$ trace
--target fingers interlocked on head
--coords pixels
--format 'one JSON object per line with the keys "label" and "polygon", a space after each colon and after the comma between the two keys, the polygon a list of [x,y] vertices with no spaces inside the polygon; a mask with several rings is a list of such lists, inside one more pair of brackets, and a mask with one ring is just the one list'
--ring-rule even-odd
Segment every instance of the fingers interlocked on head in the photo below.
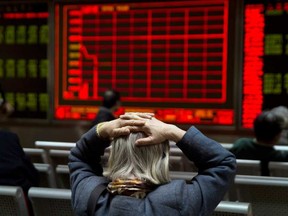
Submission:
{"label": "fingers interlocked on head", "polygon": [[154,117],[154,113],[147,113],[131,112],[126,112],[125,114],[120,116],[121,119],[152,119],[150,118]]}

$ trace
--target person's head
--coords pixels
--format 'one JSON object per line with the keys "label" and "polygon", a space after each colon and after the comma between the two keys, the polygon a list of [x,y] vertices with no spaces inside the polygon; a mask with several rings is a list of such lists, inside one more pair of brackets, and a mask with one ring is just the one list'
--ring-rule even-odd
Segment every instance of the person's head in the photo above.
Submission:
{"label": "person's head", "polygon": [[124,137],[120,137],[112,141],[110,155],[108,163],[108,168],[104,175],[109,178],[113,181],[120,178],[125,179],[135,178],[144,179],[154,184],[164,184],[170,181],[169,172],[169,143],[170,142],[166,141],[160,144],[139,147],[134,144],[137,139],[145,137],[143,133],[137,132],[139,133],[132,133],[129,135]]}
{"label": "person's head", "polygon": [[2,102],[1,104],[1,98],[0,101],[0,120],[3,120],[10,116],[14,111],[14,109],[11,105],[11,104],[6,101],[7,102]]}
{"label": "person's head", "polygon": [[283,128],[284,120],[281,116],[277,115],[273,112],[269,111],[264,111],[258,115],[254,121],[254,133],[256,138],[258,142],[272,145],[277,144],[278,141]]}
{"label": "person's head", "polygon": [[104,92],[103,99],[102,103],[104,107],[105,107],[112,110],[112,111],[116,111],[119,107],[121,105],[120,102],[120,93],[114,90],[108,90]]}
{"label": "person's head", "polygon": [[283,117],[284,121],[284,128],[286,128],[287,130],[288,126],[288,108],[284,106],[279,106],[275,107],[270,111],[281,117]]}

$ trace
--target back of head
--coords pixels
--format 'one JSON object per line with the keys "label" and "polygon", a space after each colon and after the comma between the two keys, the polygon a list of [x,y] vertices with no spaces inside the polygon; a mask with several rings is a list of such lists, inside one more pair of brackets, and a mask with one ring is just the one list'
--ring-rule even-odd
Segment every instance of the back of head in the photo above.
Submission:
{"label": "back of head", "polygon": [[254,131],[257,141],[260,142],[268,144],[276,144],[279,138],[280,133],[281,133],[283,128],[284,120],[281,116],[277,115],[273,112],[269,111],[263,111],[262,113],[258,115],[254,121]]}
{"label": "back of head", "polygon": [[0,101],[0,120],[3,120],[9,117],[14,111],[14,109],[10,103],[1,101],[1,98]]}
{"label": "back of head", "polygon": [[109,162],[108,168],[104,175],[110,178],[112,181],[118,179],[128,179],[135,178],[144,179],[154,184],[162,184],[166,183],[170,181],[169,172],[169,142],[167,141],[161,144],[139,147],[135,145],[136,140],[145,136],[144,134],[139,132],[140,133],[132,133],[125,137],[120,137],[112,141],[112,147],[110,153]]}
{"label": "back of head", "polygon": [[109,109],[115,106],[117,106],[117,103],[121,102],[120,101],[120,93],[114,90],[109,90],[105,91],[105,92],[103,96],[103,106]]}
{"label": "back of head", "polygon": [[288,128],[288,108],[284,106],[276,106],[278,107],[274,107],[271,111],[272,112],[279,116],[283,118],[285,122],[284,123],[284,127],[287,128]]}

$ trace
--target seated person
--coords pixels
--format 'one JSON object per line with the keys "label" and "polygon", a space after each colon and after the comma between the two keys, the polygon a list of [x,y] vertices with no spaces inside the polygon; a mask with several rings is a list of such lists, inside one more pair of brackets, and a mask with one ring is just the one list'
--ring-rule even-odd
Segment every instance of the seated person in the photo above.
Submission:
{"label": "seated person", "polygon": [[[152,114],[139,113],[134,115],[128,113],[115,120],[98,124],[83,135],[71,152],[69,158],[69,164],[72,193],[72,203],[74,210],[77,215],[137,215],[198,215],[210,215],[222,199],[235,175],[236,164],[234,155],[225,149],[217,142],[208,138],[193,126],[186,132],[172,124],[166,124],[154,118]],[[187,157],[196,164],[199,170],[198,175],[188,182],[184,180],[169,180],[169,145],[168,140],[174,141]],[[111,143],[112,147],[107,171],[102,175],[103,170],[100,161],[100,157]],[[90,195],[102,185],[104,191],[97,197]],[[95,204],[92,209],[90,203]]]}
{"label": "seated person", "polygon": [[253,124],[253,128],[255,136],[255,138],[241,138],[235,141],[232,148],[229,150],[234,153],[237,159],[252,159],[261,161],[261,175],[269,176],[269,172],[268,165],[269,161],[288,161],[288,152],[280,151],[275,150],[273,146],[278,143],[282,131],[284,120],[281,116],[277,115],[273,112],[269,111],[264,111],[256,117]]}
{"label": "seated person", "polygon": [[[17,134],[11,132],[5,131],[0,128],[0,185],[15,186],[20,186],[25,194],[29,211],[31,216],[33,215],[32,206],[27,197],[29,188],[33,186],[39,186],[39,182],[40,180],[38,172],[30,160],[25,154],[24,150],[20,144]],[[0,83],[0,120],[7,118],[15,109],[6,101],[5,94]]]}
{"label": "seated person", "polygon": [[114,114],[113,113],[118,110],[121,104],[120,97],[120,93],[114,90],[106,90],[103,96],[102,105],[100,107],[96,117],[92,122],[92,127],[97,124],[101,122],[114,120],[115,118]]}
{"label": "seated person", "polygon": [[26,195],[30,187],[39,185],[39,176],[38,172],[31,162],[29,158],[25,154],[20,144],[18,136],[14,133],[2,130],[0,130],[0,185],[4,185],[21,186]]}
{"label": "seated person", "polygon": [[[25,154],[20,144],[18,136],[14,133],[5,131],[0,129],[0,185],[15,186],[20,186],[23,190],[24,194],[27,196],[29,188],[33,186],[39,186],[39,176],[38,172],[33,165],[29,159]],[[28,203],[28,208],[32,216],[32,208],[31,203]]]}

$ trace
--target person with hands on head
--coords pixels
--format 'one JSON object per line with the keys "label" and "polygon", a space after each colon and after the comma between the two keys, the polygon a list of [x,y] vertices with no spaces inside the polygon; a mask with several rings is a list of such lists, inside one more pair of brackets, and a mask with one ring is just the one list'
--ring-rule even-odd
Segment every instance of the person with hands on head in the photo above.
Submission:
{"label": "person with hands on head", "polygon": [[[76,215],[163,215],[210,215],[222,199],[234,177],[236,168],[235,156],[215,141],[208,138],[193,126],[185,131],[172,124],[165,123],[157,119],[151,113],[128,113],[115,120],[98,124],[81,137],[76,146],[71,151],[69,158],[69,164],[72,193],[72,205]],[[183,180],[169,180],[169,145],[168,140],[174,141],[182,151],[198,168],[198,175],[188,182]],[[100,158],[104,151],[111,143],[111,149],[108,168],[102,176],[103,169],[100,163]],[[91,192],[102,185],[105,189],[96,200],[91,199]],[[89,203],[95,203],[95,211],[90,213]]]}

